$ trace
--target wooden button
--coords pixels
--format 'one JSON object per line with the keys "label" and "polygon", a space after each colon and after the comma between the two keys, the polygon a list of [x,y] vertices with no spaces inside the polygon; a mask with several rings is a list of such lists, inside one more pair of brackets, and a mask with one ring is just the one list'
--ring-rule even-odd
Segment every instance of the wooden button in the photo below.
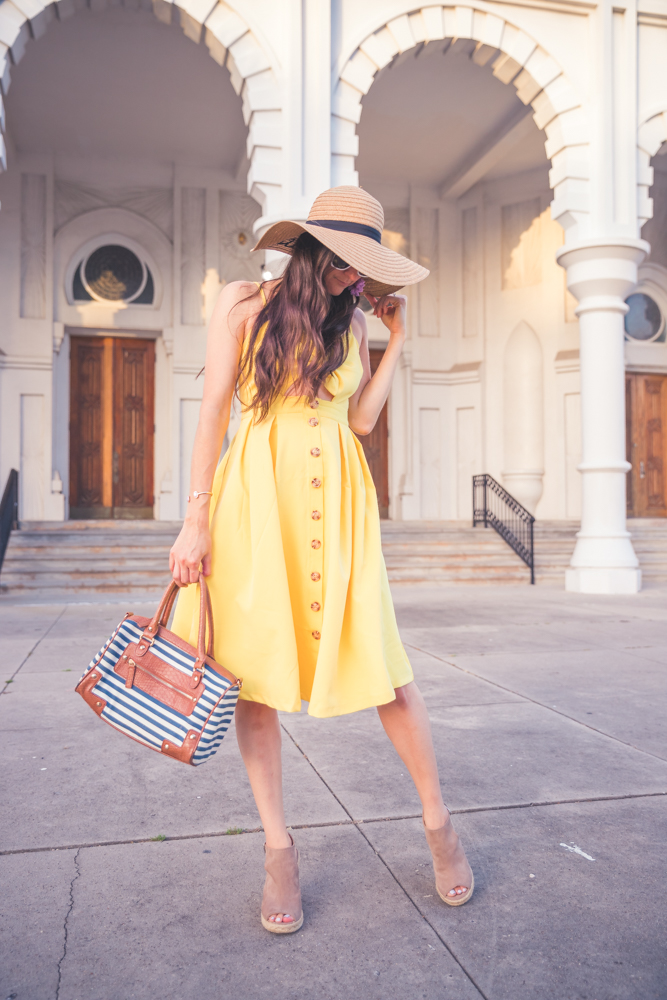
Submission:
{"label": "wooden button", "polygon": [[316,571],[311,573],[311,579],[315,582],[319,581],[321,578],[321,574]]}
{"label": "wooden button", "polygon": [[314,639],[318,640],[321,638],[321,634],[319,631],[315,630],[311,633]]}
{"label": "wooden button", "polygon": [[311,545],[313,549],[319,549],[321,546],[321,541],[316,539],[311,540]]}
{"label": "wooden button", "polygon": [[317,488],[321,487],[322,483],[322,481],[318,478],[313,478],[311,481],[311,486],[315,488]]}
{"label": "wooden button", "polygon": [[320,512],[316,510],[312,512],[311,517],[314,520],[318,520],[322,517],[321,512]]}
{"label": "wooden button", "polygon": [[315,612],[317,612],[321,610],[321,605],[317,602],[312,602],[310,608]]}
{"label": "wooden button", "polygon": [[310,450],[310,454],[314,457],[319,457],[321,453],[320,449],[316,447],[315,447]]}
{"label": "wooden button", "polygon": [[308,422],[310,426],[314,427],[318,426],[319,422],[317,418],[315,417],[311,417]]}

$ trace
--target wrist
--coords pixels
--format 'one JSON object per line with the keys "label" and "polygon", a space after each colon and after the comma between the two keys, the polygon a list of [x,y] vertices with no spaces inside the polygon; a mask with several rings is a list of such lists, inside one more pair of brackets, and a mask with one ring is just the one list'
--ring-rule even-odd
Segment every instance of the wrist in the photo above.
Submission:
{"label": "wrist", "polygon": [[202,497],[195,501],[190,501],[183,523],[200,528],[209,526],[209,504],[210,498],[206,497]]}

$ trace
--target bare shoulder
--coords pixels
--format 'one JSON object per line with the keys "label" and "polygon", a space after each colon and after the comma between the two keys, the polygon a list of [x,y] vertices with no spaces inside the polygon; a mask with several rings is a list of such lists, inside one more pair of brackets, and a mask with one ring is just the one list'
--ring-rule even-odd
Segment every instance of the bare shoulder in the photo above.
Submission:
{"label": "bare shoulder", "polygon": [[262,307],[263,301],[257,285],[251,281],[241,280],[230,282],[224,286],[219,295],[215,306],[211,322],[211,329],[217,328],[223,331],[228,331],[237,338],[243,339],[244,332]]}
{"label": "bare shoulder", "polygon": [[236,306],[247,315],[253,312],[258,312],[262,304],[262,298],[257,284],[251,281],[237,280],[224,285],[217,303],[228,310]]}
{"label": "bare shoulder", "polygon": [[352,331],[360,347],[367,336],[367,325],[364,313],[361,309],[357,307],[353,314],[351,325]]}

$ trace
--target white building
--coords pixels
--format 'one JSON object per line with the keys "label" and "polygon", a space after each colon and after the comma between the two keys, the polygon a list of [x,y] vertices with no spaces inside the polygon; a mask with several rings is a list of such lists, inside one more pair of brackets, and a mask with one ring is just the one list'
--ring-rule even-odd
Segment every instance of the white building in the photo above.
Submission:
{"label": "white building", "polygon": [[[99,516],[182,517],[199,402],[207,318],[223,282],[280,266],[249,257],[255,234],[279,218],[304,219],[315,194],[332,185],[361,183],[386,206],[385,242],[431,268],[430,278],[410,292],[411,335],[389,406],[386,468],[388,516],[394,519],[469,519],[472,474],[488,471],[541,519],[583,519],[566,586],[587,592],[635,592],[641,576],[626,525],[626,477],[630,516],[667,516],[667,156],[667,1],[524,0],[416,7],[405,0],[162,0],[58,0],[4,0],[0,5],[0,52],[7,170],[0,178],[0,334],[1,480],[18,467],[23,521]],[[370,317],[373,346],[381,351],[384,328]]]}

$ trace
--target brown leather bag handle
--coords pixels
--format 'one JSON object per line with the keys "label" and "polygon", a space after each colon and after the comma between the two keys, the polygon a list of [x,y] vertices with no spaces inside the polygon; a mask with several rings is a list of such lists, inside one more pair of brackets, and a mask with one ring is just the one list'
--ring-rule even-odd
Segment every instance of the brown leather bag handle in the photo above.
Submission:
{"label": "brown leather bag handle", "polygon": [[[199,685],[204,673],[206,656],[214,657],[214,633],[212,603],[204,575],[200,572],[199,576],[200,596],[200,609],[197,646],[197,659],[193,668],[192,683],[193,688]],[[143,633],[142,638],[146,643],[146,649],[150,646],[159,632],[159,627],[165,627],[180,587],[173,579],[166,589],[161,599],[155,614]]]}
{"label": "brown leather bag handle", "polygon": [[[166,627],[176,599],[181,589],[183,589],[183,585],[179,585],[174,582],[175,586],[167,588],[167,591],[170,595],[167,600],[162,614],[159,618],[159,625]],[[164,602],[164,596],[161,603]]]}
{"label": "brown leather bag handle", "polygon": [[[214,623],[212,607],[212,602],[210,592],[207,585],[204,581],[204,585],[206,593],[208,624],[208,636],[207,655],[213,659],[215,659],[214,650]],[[200,574],[200,579],[205,581],[203,574]]]}
{"label": "brown leather bag handle", "polygon": [[200,611],[198,633],[198,658],[204,665],[206,654],[206,630],[208,621],[209,613],[208,591],[203,574],[200,572],[199,576],[200,598]]}
{"label": "brown leather bag handle", "polygon": [[180,588],[176,581],[171,580],[164,593],[160,601],[156,612],[146,630],[156,635],[158,625],[165,625],[170,613],[177,594]]}

